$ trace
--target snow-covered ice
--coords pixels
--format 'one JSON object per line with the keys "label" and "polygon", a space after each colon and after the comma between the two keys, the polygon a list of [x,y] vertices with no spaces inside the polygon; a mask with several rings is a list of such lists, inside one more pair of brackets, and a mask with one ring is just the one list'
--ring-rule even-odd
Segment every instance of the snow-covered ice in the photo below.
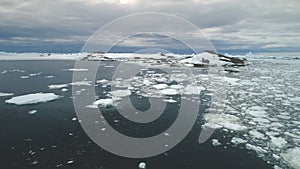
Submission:
{"label": "snow-covered ice", "polygon": [[0,97],[9,96],[15,95],[12,93],[6,93],[0,92]]}
{"label": "snow-covered ice", "polygon": [[5,101],[5,103],[12,104],[21,105],[32,104],[43,103],[58,99],[61,97],[53,93],[36,93],[34,94],[28,94],[14,97],[10,99]]}

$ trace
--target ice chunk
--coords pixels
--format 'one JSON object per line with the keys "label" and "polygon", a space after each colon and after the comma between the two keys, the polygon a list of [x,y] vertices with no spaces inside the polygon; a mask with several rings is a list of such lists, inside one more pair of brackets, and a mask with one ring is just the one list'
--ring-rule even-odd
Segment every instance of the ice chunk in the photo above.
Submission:
{"label": "ice chunk", "polygon": [[4,93],[0,92],[0,97],[9,96],[15,95],[12,93]]}
{"label": "ice chunk", "polygon": [[36,93],[34,94],[30,94],[14,97],[10,99],[5,101],[5,103],[20,105],[33,104],[42,103],[58,99],[60,96],[57,95],[53,93]]}
{"label": "ice chunk", "polygon": [[278,147],[278,148],[282,148],[286,146],[287,142],[284,138],[279,137],[275,137],[271,136],[270,139],[271,137],[271,146]]}
{"label": "ice chunk", "polygon": [[91,86],[92,85],[92,81],[87,81],[83,80],[85,81],[79,81],[70,83],[71,86]]}
{"label": "ice chunk", "polygon": [[241,122],[241,120],[237,117],[233,115],[227,114],[209,113],[210,114],[205,114],[204,117],[206,121],[206,123],[201,127],[219,128],[223,127],[229,129],[237,131],[242,131],[247,129],[247,127],[242,125]]}
{"label": "ice chunk", "polygon": [[218,146],[222,144],[218,141],[220,140],[214,139],[212,139],[212,145],[214,146]]}
{"label": "ice chunk", "polygon": [[64,92],[68,91],[68,89],[64,88],[62,88],[61,91]]}
{"label": "ice chunk", "polygon": [[166,84],[156,84],[158,85],[154,85],[152,86],[156,89],[160,89],[158,90],[163,89],[164,89],[168,87],[168,85]]}
{"label": "ice chunk", "polygon": [[140,169],[146,169],[146,163],[144,162],[140,162],[138,166],[139,168]]}
{"label": "ice chunk", "polygon": [[64,88],[70,86],[67,84],[57,84],[55,85],[49,85],[49,87],[48,85],[49,89],[59,89]]}
{"label": "ice chunk", "polygon": [[242,139],[237,137],[233,137],[231,140],[231,143],[236,144],[242,144],[247,143],[247,140]]}
{"label": "ice chunk", "polygon": [[91,105],[85,106],[88,108],[98,108],[98,106],[102,107],[106,107],[104,108],[111,106],[113,106],[113,99],[108,98],[106,99],[101,99],[97,100]]}
{"label": "ice chunk", "polygon": [[36,110],[32,110],[27,113],[31,115],[32,115],[36,113],[38,111]]}
{"label": "ice chunk", "polygon": [[162,93],[160,94],[167,95],[176,95],[179,93],[174,89],[164,89],[160,91]]}
{"label": "ice chunk", "polygon": [[115,90],[110,92],[113,96],[118,97],[125,97],[131,95],[131,91],[129,90]]}
{"label": "ice chunk", "polygon": [[247,149],[252,150],[258,153],[267,153],[267,151],[262,148],[263,147],[253,145],[248,143],[247,142],[246,147]]}
{"label": "ice chunk", "polygon": [[253,138],[260,139],[264,139],[262,140],[266,139],[265,135],[260,132],[259,132],[256,130],[253,130],[249,131],[249,133]]}
{"label": "ice chunk", "polygon": [[187,85],[185,89],[184,93],[188,95],[199,95],[202,90],[205,90],[205,88],[203,87],[191,85]]}
{"label": "ice chunk", "polygon": [[109,81],[105,79],[100,79],[102,80],[97,80],[96,83],[101,83],[102,84],[110,82]]}
{"label": "ice chunk", "polygon": [[286,162],[287,162],[289,166],[295,168],[295,169],[299,169],[300,167],[300,159],[299,161],[300,155],[300,148],[298,147],[294,148],[292,148],[287,150],[286,152],[281,154],[281,155]]}
{"label": "ice chunk", "polygon": [[80,69],[70,68],[72,69],[68,69],[68,71],[79,72],[85,72],[90,70],[88,69]]}
{"label": "ice chunk", "polygon": [[162,101],[172,103],[176,103],[177,101],[178,100],[169,99],[165,99]]}

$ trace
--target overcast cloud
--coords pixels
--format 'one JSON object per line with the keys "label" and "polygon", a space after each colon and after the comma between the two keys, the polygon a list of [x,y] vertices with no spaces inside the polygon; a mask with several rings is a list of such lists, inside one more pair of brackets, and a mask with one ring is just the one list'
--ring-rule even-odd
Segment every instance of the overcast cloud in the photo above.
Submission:
{"label": "overcast cloud", "polygon": [[[197,26],[213,43],[217,51],[233,53],[241,53],[249,51],[266,52],[289,52],[300,53],[300,0],[288,0],[284,1],[280,0],[222,0],[53,0],[49,1],[43,0],[0,0],[0,14],[1,18],[0,27],[0,51],[33,52],[78,52],[87,39],[96,31],[109,22],[122,16],[138,12],[163,12],[173,14],[186,19]],[[122,44],[125,46],[140,47],[147,44],[150,40],[139,37],[139,40],[128,40],[129,44]],[[152,36],[150,45],[155,45],[155,41]],[[109,37],[104,37],[103,42],[109,41]]]}

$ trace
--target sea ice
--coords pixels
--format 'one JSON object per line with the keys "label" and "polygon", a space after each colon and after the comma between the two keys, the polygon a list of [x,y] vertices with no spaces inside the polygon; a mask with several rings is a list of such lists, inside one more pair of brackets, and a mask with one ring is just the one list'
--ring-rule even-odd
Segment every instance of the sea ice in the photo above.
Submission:
{"label": "sea ice", "polygon": [[0,97],[9,96],[15,95],[12,93],[4,93],[0,92]]}
{"label": "sea ice", "polygon": [[58,89],[65,88],[69,86],[68,84],[58,84],[56,85],[49,85],[49,87],[48,85],[49,89]]}
{"label": "sea ice", "polygon": [[33,104],[42,103],[58,99],[60,96],[57,95],[53,93],[34,93],[36,94],[31,94],[23,95],[11,98],[11,99],[5,101],[5,103],[20,105]]}
{"label": "sea ice", "polygon": [[131,91],[129,90],[115,90],[110,92],[113,96],[118,97],[125,97],[131,95]]}
{"label": "sea ice", "polygon": [[90,70],[88,69],[80,69],[70,68],[72,69],[68,69],[68,71],[79,72],[85,72]]}
{"label": "sea ice", "polygon": [[300,148],[296,147],[297,148],[292,148],[287,150],[286,152],[281,154],[281,155],[283,158],[289,165],[290,166],[296,169],[299,169],[300,167],[300,159],[299,161],[300,155]]}

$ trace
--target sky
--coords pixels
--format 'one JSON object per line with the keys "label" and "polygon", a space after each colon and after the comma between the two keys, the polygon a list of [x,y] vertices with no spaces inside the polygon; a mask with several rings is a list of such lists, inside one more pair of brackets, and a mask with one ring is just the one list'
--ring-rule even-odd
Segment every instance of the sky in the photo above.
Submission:
{"label": "sky", "polygon": [[[53,0],[49,1],[43,0],[0,0],[0,51],[11,52],[79,52],[94,33],[109,23],[121,17],[140,12],[161,12],[173,15],[182,18],[196,26],[199,30],[212,44],[216,50],[222,53],[239,54],[244,54],[250,51],[258,53],[279,53],[300,54],[300,0],[236,0]],[[139,34],[122,40],[113,48],[112,52],[130,52],[147,48],[164,48],[176,53],[184,53],[188,51],[182,45],[178,45],[179,42],[169,37],[153,35],[141,35]],[[124,30],[122,26],[114,30],[119,32],[112,31],[104,36],[100,36],[101,45],[106,45],[111,43],[110,39],[116,39],[124,32],[128,31],[131,27],[125,25],[134,24],[134,18],[130,23],[123,22]],[[156,16],[156,21],[149,21],[143,25],[147,28],[161,28],[168,23]],[[186,32],[196,41],[199,36],[190,32]],[[142,21],[136,19],[137,23]]]}

